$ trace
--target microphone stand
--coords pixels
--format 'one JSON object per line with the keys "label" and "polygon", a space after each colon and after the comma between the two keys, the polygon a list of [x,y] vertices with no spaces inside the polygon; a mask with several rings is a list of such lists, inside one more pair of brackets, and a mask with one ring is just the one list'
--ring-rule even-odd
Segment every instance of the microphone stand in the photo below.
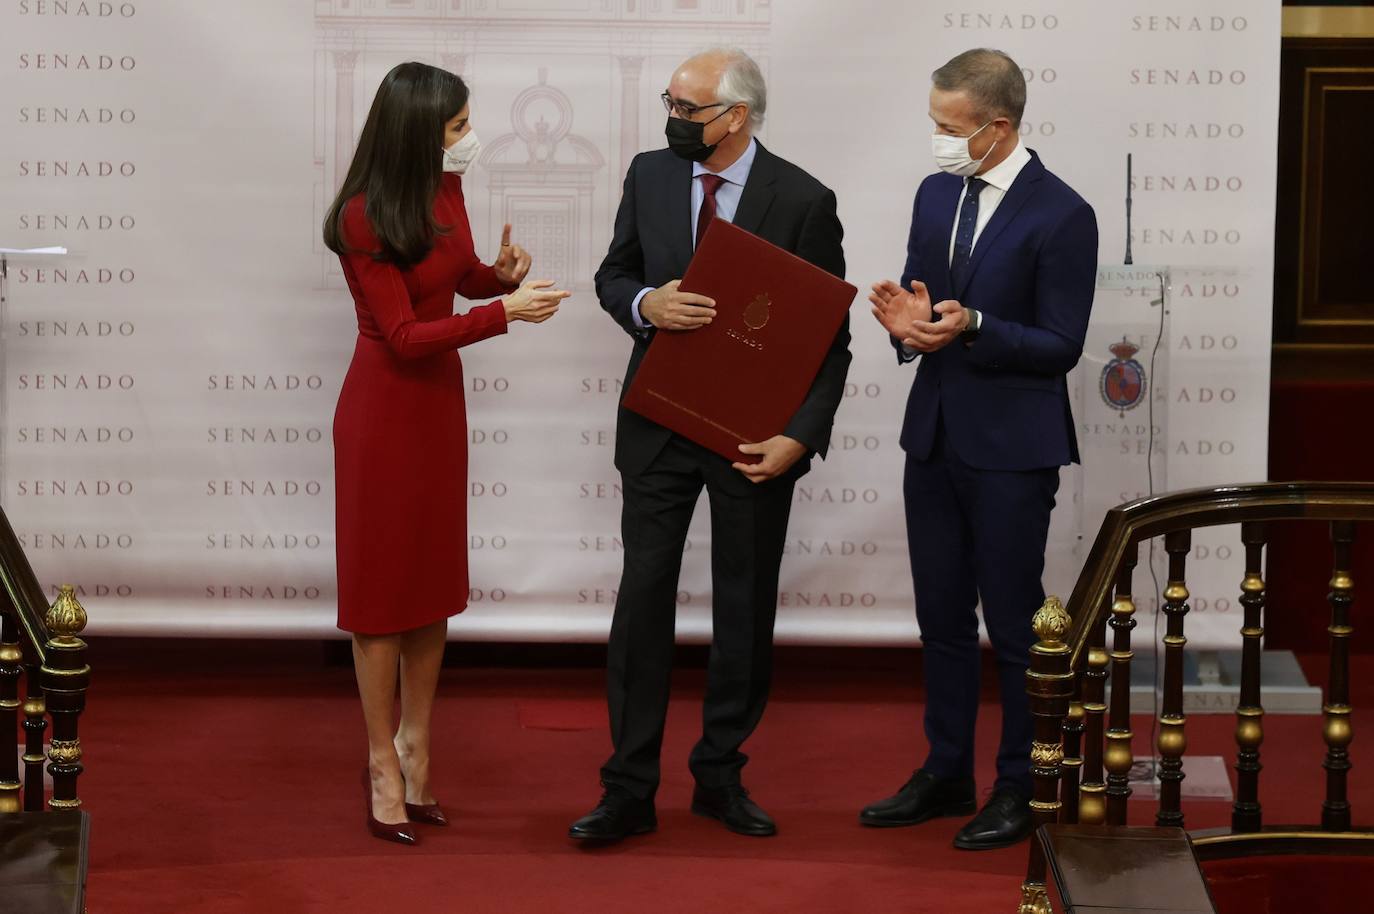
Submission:
{"label": "microphone stand", "polygon": [[1125,205],[1126,227],[1126,243],[1124,261],[1124,265],[1133,265],[1133,260],[1131,243],[1132,243],[1131,219],[1132,215],[1132,154],[1127,152],[1126,175],[1126,190]]}

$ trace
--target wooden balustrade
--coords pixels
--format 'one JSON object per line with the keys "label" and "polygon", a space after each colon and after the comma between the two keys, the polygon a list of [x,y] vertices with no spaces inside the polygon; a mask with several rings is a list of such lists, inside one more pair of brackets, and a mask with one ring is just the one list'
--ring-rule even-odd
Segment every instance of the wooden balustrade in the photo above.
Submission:
{"label": "wooden balustrade", "polygon": [[[1159,797],[1154,823],[1161,827],[1183,827],[1183,757],[1187,746],[1183,672],[1189,598],[1186,562],[1195,528],[1239,524],[1246,568],[1240,585],[1242,660],[1235,733],[1237,786],[1230,828],[1196,833],[1191,839],[1199,854],[1211,858],[1275,848],[1323,853],[1359,838],[1361,848],[1374,843],[1374,831],[1352,831],[1352,812],[1347,793],[1352,738],[1349,647],[1355,581],[1350,556],[1358,522],[1374,520],[1374,483],[1266,483],[1193,490],[1138,500],[1109,511],[1067,605],[1049,596],[1033,622],[1038,641],[1032,650],[1026,684],[1035,725],[1031,757],[1034,795],[1030,805],[1035,824],[1125,826],[1133,762],[1130,687],[1136,608],[1133,580],[1141,543],[1162,535],[1169,564],[1161,611],[1165,620],[1163,685],[1157,737]],[[1272,523],[1293,520],[1328,520],[1333,550],[1329,597],[1330,627],[1329,683],[1323,705],[1326,787],[1319,827],[1264,831],[1260,794],[1263,715],[1261,671],[1266,602],[1263,560]],[[1032,841],[1018,914],[1050,914],[1045,857],[1040,842]]]}
{"label": "wooden balustrade", "polygon": [[[85,660],[86,643],[79,637],[87,622],[86,614],[71,586],[62,586],[50,607],[5,515],[0,511],[0,644],[0,812],[40,811],[45,808],[44,763],[54,784],[47,808],[68,809],[81,806],[76,783],[83,769],[78,719],[84,708],[91,670]],[[20,713],[24,736],[22,759],[19,752]],[[44,749],[51,718],[51,739]]]}

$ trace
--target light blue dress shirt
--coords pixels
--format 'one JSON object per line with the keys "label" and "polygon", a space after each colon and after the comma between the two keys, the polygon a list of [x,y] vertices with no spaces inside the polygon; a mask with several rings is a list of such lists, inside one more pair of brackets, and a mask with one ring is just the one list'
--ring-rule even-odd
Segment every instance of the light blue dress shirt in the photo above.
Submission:
{"label": "light blue dress shirt", "polygon": [[[717,174],[724,181],[716,191],[716,217],[732,223],[757,152],[757,142],[751,138],[745,152],[731,165]],[[702,182],[696,180],[700,175],[713,173],[702,164],[693,162],[693,178],[691,186],[691,238],[695,239],[699,214],[704,198]],[[639,292],[633,302],[631,312],[635,324],[643,330],[650,325],[641,315],[639,307],[644,296],[654,290],[649,286]]]}

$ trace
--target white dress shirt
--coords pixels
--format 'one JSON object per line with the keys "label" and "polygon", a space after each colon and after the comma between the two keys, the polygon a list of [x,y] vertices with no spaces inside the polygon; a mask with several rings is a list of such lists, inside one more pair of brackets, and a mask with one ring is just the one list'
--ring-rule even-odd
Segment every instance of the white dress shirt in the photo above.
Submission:
{"label": "white dress shirt", "polygon": [[[979,204],[970,256],[983,230],[1014,181],[1026,164],[1031,161],[1031,155],[1018,138],[1016,146],[1002,162],[977,177],[986,183],[979,193]],[[960,193],[950,233],[948,252],[948,260],[952,263],[957,229],[969,179],[965,177],[965,190]],[[975,311],[970,320],[970,325],[975,331],[981,324],[981,314]],[[906,357],[915,357],[921,353],[902,343],[902,351]]]}
{"label": "white dress shirt", "polygon": [[[976,248],[979,237],[1008,190],[1025,165],[1031,161],[1030,154],[1018,139],[1016,146],[1002,162],[977,177],[986,183],[979,193],[977,214],[972,247]],[[952,262],[959,217],[967,191],[960,194],[951,229],[949,245],[949,261]],[[968,179],[964,181],[966,189]]]}

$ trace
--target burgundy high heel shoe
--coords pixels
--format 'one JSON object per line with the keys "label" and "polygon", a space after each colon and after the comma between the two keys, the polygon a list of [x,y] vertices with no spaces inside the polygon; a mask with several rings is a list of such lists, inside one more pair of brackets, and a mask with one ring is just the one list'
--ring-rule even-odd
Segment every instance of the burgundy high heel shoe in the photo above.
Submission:
{"label": "burgundy high heel shoe", "polygon": [[[404,803],[408,818],[413,822],[421,823],[435,826],[448,827],[449,820],[438,802],[427,804],[418,804]],[[404,767],[402,771],[404,781]]]}
{"label": "burgundy high heel shoe", "polygon": [[408,818],[412,821],[430,825],[448,827],[449,820],[438,802],[424,805],[404,803]]}
{"label": "burgundy high heel shoe", "polygon": [[418,843],[418,838],[410,828],[409,823],[391,824],[382,823],[375,818],[372,811],[371,794],[371,781],[369,769],[365,767],[362,772],[362,783],[365,795],[368,830],[374,837],[406,845],[413,846]]}

